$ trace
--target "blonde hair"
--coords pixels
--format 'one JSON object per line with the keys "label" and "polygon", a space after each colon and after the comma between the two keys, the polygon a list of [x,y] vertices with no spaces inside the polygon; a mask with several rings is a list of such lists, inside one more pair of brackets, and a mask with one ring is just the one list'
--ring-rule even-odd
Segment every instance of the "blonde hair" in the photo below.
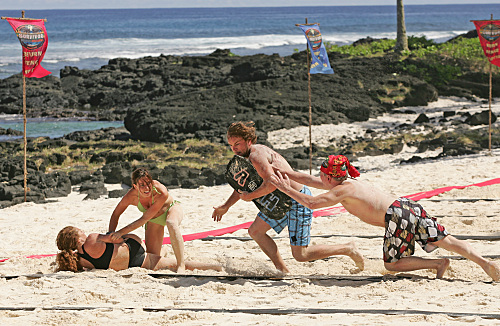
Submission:
{"label": "blonde hair", "polygon": [[240,137],[244,140],[246,141],[250,140],[252,144],[255,144],[257,140],[256,131],[255,125],[253,121],[245,122],[240,121],[231,124],[228,129],[227,134],[228,137]]}
{"label": "blonde hair", "polygon": [[67,226],[58,233],[56,240],[57,247],[61,251],[57,254],[56,259],[59,271],[71,271],[75,272],[83,270],[83,269],[80,263],[80,258],[76,251],[78,247],[77,247],[79,235],[77,228],[72,226]]}

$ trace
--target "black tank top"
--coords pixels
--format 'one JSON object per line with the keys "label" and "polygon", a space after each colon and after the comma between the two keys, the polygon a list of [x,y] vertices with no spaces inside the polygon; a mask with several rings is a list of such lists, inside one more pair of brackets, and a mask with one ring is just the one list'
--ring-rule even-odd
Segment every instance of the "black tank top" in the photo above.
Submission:
{"label": "black tank top", "polygon": [[83,254],[77,253],[80,257],[85,259],[91,263],[96,269],[108,269],[113,253],[114,248],[114,244],[112,243],[106,243],[106,248],[103,254],[98,258],[94,258],[92,257],[87,253],[82,245]]}

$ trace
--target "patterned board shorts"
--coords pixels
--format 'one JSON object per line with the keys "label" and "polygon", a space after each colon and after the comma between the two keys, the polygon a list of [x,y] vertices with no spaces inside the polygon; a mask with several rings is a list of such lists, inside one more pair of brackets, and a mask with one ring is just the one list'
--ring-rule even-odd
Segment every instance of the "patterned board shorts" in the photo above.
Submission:
{"label": "patterned board shorts", "polygon": [[389,207],[385,216],[385,231],[383,250],[384,258],[384,262],[393,263],[404,257],[409,257],[415,252],[415,241],[427,252],[431,252],[438,247],[431,243],[442,239],[449,234],[443,226],[436,222],[436,219],[427,215],[427,213],[421,205],[407,198],[400,197]]}
{"label": "patterned board shorts", "polygon": [[[278,220],[272,219],[260,212],[256,215],[261,218],[265,222],[279,234],[284,228],[288,226],[289,237],[290,239],[290,244],[296,246],[307,246],[310,242],[310,232],[313,213],[313,210],[306,207],[300,204],[292,198],[292,206],[290,210],[282,219]],[[310,189],[305,185],[300,192],[311,195]]]}

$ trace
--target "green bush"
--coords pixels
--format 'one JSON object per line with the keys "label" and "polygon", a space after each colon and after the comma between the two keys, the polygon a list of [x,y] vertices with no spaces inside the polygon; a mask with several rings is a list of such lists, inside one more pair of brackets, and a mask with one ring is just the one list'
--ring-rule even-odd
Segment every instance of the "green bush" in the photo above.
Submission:
{"label": "green bush", "polygon": [[327,51],[332,52],[336,52],[353,56],[370,56],[381,55],[388,52],[393,51],[395,44],[395,40],[381,39],[368,43],[357,45],[345,45],[343,46],[333,45],[327,42],[326,47]]}
{"label": "green bush", "polygon": [[408,39],[408,46],[411,52],[412,51],[418,49],[424,49],[433,46],[437,45],[436,44],[433,40],[427,40],[425,36],[418,37],[416,36],[409,36]]}
{"label": "green bush", "polygon": [[[408,36],[408,44],[410,51],[403,53],[401,60],[403,60],[407,57],[428,61],[435,65],[435,69],[440,69],[437,65],[462,66],[465,70],[485,72],[489,69],[487,60],[480,45],[478,38],[460,38],[444,43],[437,43],[432,40],[428,40],[425,36]],[[393,52],[396,40],[392,39],[380,39],[372,42],[358,45],[348,45],[340,46],[327,43],[326,45],[327,51],[345,54],[352,56],[377,56]],[[448,75],[451,73],[457,73],[458,69],[447,67],[442,70]],[[499,67],[495,67],[497,74]],[[406,69],[410,70],[413,68],[409,67]]]}
{"label": "green bush", "polygon": [[[454,79],[467,72],[475,72],[488,73],[490,67],[479,42],[478,38],[474,38],[470,39],[461,37],[454,40],[443,43],[437,43],[424,37],[410,36],[408,40],[409,51],[403,52],[399,58],[400,62],[397,66],[397,70],[420,78],[436,85],[440,85],[445,84]],[[327,50],[331,52],[335,52],[349,55],[353,57],[360,56],[380,56],[389,53],[393,53],[396,40],[380,39],[372,42],[356,45],[348,45],[342,46],[327,44]],[[496,74],[500,73],[500,68],[493,65],[493,73]]]}
{"label": "green bush", "polygon": [[[478,38],[469,39],[465,38],[459,38],[452,41],[434,45],[424,48],[419,48],[412,51],[410,55],[411,57],[420,59],[431,62],[436,65],[443,64],[454,66],[460,66],[464,70],[476,72],[487,72],[489,68],[489,64],[485,56],[479,41]],[[499,72],[497,68],[495,72]]]}
{"label": "green bush", "polygon": [[[396,43],[396,39],[377,39],[372,42],[356,45],[345,45],[343,46],[333,45],[329,43],[326,44],[327,51],[332,52],[336,52],[353,56],[368,56],[381,55],[381,54],[393,52]],[[410,36],[408,39],[408,45],[410,50],[419,49],[423,49],[437,44],[434,41],[425,39],[425,36],[419,37],[414,36]]]}

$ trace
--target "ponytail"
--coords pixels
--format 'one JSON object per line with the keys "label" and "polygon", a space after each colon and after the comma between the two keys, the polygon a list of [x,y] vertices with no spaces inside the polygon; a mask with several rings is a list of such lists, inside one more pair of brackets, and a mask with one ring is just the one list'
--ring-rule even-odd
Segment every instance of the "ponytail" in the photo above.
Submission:
{"label": "ponytail", "polygon": [[78,233],[79,229],[71,226],[67,226],[60,231],[57,236],[56,241],[57,246],[60,251],[57,255],[56,260],[58,267],[58,271],[72,271],[74,272],[83,270],[83,269],[80,263],[80,258],[76,252],[79,234]]}
{"label": "ponytail", "polygon": [[81,267],[80,260],[78,254],[74,251],[67,250],[63,250],[58,253],[56,258],[57,266],[58,266],[57,270],[60,271],[70,271],[75,272],[83,270],[82,265]]}

